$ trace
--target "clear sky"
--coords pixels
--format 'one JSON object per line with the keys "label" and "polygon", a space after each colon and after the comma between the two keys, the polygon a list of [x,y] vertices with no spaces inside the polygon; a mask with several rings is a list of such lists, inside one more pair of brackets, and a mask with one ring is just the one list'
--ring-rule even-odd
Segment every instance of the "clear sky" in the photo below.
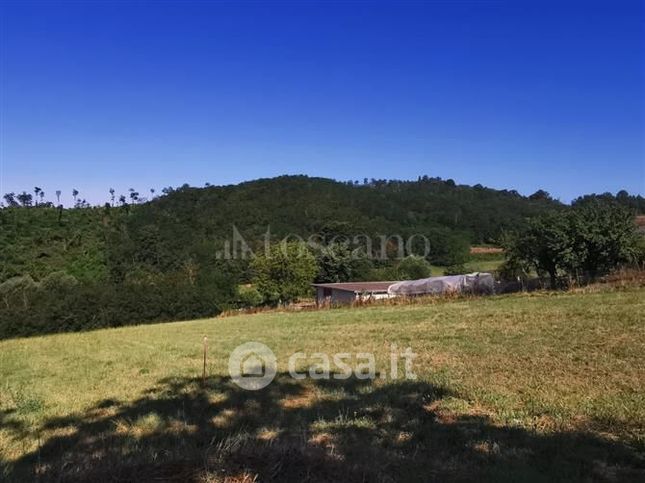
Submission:
{"label": "clear sky", "polygon": [[416,179],[420,175],[439,176],[465,183],[515,189],[527,195],[542,187],[565,202],[582,193],[624,190],[645,194],[645,42],[643,1],[479,1],[377,2],[125,2],[6,2],[1,5],[1,193],[42,187],[50,200],[58,188],[68,204],[74,187],[91,203],[106,202],[110,186],[123,194],[130,186],[145,194],[152,187],[230,183],[283,174],[307,174],[344,180],[370,178]]}

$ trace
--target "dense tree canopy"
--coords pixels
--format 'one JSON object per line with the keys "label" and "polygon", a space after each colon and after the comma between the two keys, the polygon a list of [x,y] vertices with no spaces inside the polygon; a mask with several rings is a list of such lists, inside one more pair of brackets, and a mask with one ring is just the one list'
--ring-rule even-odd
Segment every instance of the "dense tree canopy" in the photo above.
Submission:
{"label": "dense tree canopy", "polygon": [[309,248],[302,243],[291,242],[289,243],[279,243],[272,246],[266,254],[260,254],[251,260],[251,269],[254,284],[266,303],[274,305],[281,303],[287,303],[295,300],[299,297],[308,294],[311,289],[311,284],[318,270],[316,261]]}
{"label": "dense tree canopy", "polygon": [[561,277],[579,280],[586,278],[593,279],[608,272],[620,265],[636,261],[639,256],[639,238],[636,232],[633,212],[613,201],[592,199],[584,203],[576,204],[572,210],[549,213],[531,220],[525,228],[507,241],[506,250],[509,266],[521,268],[526,272],[534,270],[539,274],[548,274],[552,287],[557,286]]}

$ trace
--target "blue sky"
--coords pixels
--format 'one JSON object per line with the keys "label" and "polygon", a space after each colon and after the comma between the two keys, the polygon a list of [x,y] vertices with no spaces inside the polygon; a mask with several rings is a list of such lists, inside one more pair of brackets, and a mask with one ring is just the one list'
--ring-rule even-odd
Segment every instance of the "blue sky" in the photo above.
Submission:
{"label": "blue sky", "polygon": [[131,186],[143,193],[154,187],[234,183],[255,178],[297,173],[341,179],[386,178],[413,179],[424,174],[530,193],[542,187],[565,202],[582,193],[626,190],[645,194],[645,42],[643,1],[512,1],[357,2],[193,2],[72,2],[4,3],[1,7],[1,88],[2,140],[1,192],[28,190],[40,185],[51,199],[58,188],[69,203],[73,187],[92,203],[107,201],[110,186],[122,194]]}

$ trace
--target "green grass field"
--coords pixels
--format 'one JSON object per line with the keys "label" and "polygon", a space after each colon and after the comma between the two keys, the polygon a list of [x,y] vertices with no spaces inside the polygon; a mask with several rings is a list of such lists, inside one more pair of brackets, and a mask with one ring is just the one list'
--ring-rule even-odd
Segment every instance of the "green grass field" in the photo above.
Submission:
{"label": "green grass field", "polygon": [[[493,272],[499,269],[505,260],[503,253],[477,253],[473,254],[471,253],[467,262],[463,266],[463,267],[467,273],[476,272]],[[444,275],[447,267],[432,265],[432,276],[439,276]]]}
{"label": "green grass field", "polygon": [[[0,342],[0,460],[3,479],[26,481],[37,475],[45,480],[64,480],[297,481],[560,480],[642,481],[645,476],[645,288],[582,293],[539,293],[295,313],[268,313],[4,341]],[[374,352],[379,370],[386,372],[391,342],[416,351],[416,380],[295,380],[285,374],[287,357],[294,352]],[[241,390],[228,379],[227,364],[231,349],[250,340],[266,343],[278,358],[278,378],[265,389],[255,392]],[[208,381],[201,385],[203,335],[209,336]]]}

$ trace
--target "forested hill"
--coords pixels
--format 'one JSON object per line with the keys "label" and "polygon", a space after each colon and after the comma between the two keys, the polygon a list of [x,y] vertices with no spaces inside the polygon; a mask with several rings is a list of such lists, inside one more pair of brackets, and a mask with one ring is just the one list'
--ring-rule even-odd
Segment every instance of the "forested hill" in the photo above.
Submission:
{"label": "forested hill", "polygon": [[[133,189],[127,198],[112,191],[105,206],[92,207],[80,200],[74,208],[57,207],[37,188],[37,204],[29,193],[6,194],[0,214],[0,337],[94,328],[155,321],[184,319],[213,315],[226,308],[277,302],[272,289],[263,294],[241,291],[240,286],[258,278],[248,256],[227,258],[227,248],[239,247],[241,237],[256,253],[264,253],[264,242],[315,235],[327,242],[326,248],[319,244],[304,260],[299,291],[308,290],[310,281],[378,280],[412,276],[401,273],[403,256],[419,253],[408,247],[389,259],[351,255],[342,244],[328,244],[337,237],[398,237],[402,240],[425,237],[430,247],[423,262],[455,269],[467,260],[469,244],[496,241],[505,230],[518,229],[531,217],[548,211],[569,209],[541,190],[528,198],[511,191],[499,191],[477,186],[458,186],[452,181],[424,177],[415,182],[389,181],[342,182],[303,176],[286,176],[218,187],[163,189],[163,195],[144,202]],[[624,204],[643,203],[642,197],[615,197]],[[276,264],[274,276],[282,281],[284,267]],[[390,256],[391,243],[385,249]]]}
{"label": "forested hill", "polygon": [[181,224],[206,233],[230,235],[232,223],[247,237],[261,236],[269,225],[273,234],[280,236],[292,233],[304,236],[308,234],[339,230],[343,234],[394,234],[425,233],[429,230],[444,229],[462,233],[473,243],[493,242],[504,229],[514,227],[528,217],[560,205],[543,192],[538,193],[531,199],[512,191],[499,191],[477,186],[465,186],[434,178],[423,178],[415,182],[375,180],[361,184],[298,176],[283,176],[278,178],[262,179],[232,186],[200,188],[181,188],[140,208],[137,214],[150,220],[171,217]]}
{"label": "forested hill", "polygon": [[[250,245],[263,240],[268,228],[274,241],[290,234],[306,237],[312,234],[333,235],[401,236],[405,238],[418,233],[431,239],[434,251],[430,258],[435,264],[450,264],[444,253],[452,247],[478,243],[494,243],[505,230],[519,228],[527,218],[552,209],[566,208],[541,190],[526,198],[512,191],[457,185],[451,180],[423,177],[415,181],[365,180],[361,182],[344,182],[304,176],[283,176],[226,186],[166,188],[163,195],[146,202],[113,194],[104,207],[82,206],[69,209],[56,208],[42,196],[37,206],[28,194],[5,198],[5,208],[0,211],[0,283],[14,276],[29,275],[38,280],[53,272],[64,272],[82,280],[112,277],[120,278],[131,272],[165,271],[176,268],[187,261],[203,258],[221,248],[233,235],[233,226]],[[644,198],[619,194],[615,199],[642,211]]]}

